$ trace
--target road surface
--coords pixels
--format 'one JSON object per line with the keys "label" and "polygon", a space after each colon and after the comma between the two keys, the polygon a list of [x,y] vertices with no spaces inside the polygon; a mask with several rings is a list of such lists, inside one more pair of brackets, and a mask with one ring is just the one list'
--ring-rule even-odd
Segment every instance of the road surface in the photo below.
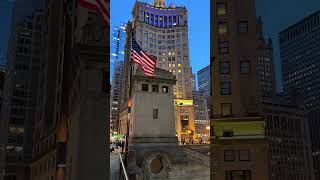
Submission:
{"label": "road surface", "polygon": [[120,166],[119,153],[117,152],[110,152],[110,180],[118,180],[119,178],[119,170]]}

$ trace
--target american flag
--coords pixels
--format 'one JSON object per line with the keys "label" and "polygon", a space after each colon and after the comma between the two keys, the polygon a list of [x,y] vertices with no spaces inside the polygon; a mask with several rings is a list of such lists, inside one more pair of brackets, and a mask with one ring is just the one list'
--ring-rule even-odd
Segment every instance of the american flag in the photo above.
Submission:
{"label": "american flag", "polygon": [[144,74],[149,77],[154,77],[154,70],[156,66],[156,63],[154,59],[149,55],[145,52],[143,51],[134,38],[132,38],[131,58],[135,63],[140,65],[144,71]]}
{"label": "american flag", "polygon": [[83,7],[97,12],[98,13],[102,16],[103,20],[106,24],[109,24],[110,20],[110,9],[109,11],[110,4],[110,0],[78,0],[78,4]]}

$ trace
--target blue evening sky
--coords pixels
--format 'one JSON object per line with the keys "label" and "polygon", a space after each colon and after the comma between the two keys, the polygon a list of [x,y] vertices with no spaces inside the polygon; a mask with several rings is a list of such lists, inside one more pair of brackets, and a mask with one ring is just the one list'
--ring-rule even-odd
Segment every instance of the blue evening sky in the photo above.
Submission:
{"label": "blue evening sky", "polygon": [[[209,61],[210,53],[210,0],[167,0],[165,5],[169,5],[172,1],[175,5],[187,6],[186,7],[188,11],[189,27],[189,45],[190,61],[193,73],[195,73],[206,66],[210,64],[210,59]],[[134,4],[136,0],[111,0],[111,31],[114,26],[120,25],[120,22],[126,22],[132,19],[131,11]],[[143,2],[154,2],[151,0],[140,0]]]}
{"label": "blue evening sky", "polygon": [[0,65],[3,65],[5,61],[5,52],[10,32],[11,16],[12,0],[0,0]]}

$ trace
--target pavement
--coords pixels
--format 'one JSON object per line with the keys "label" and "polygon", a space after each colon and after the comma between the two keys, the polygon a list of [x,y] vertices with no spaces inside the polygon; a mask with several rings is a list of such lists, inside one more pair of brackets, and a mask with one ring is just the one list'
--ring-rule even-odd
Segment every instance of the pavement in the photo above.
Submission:
{"label": "pavement", "polygon": [[182,147],[191,149],[199,152],[203,154],[210,155],[208,154],[210,151],[210,145],[208,144],[191,144],[189,145],[182,145]]}
{"label": "pavement", "polygon": [[115,151],[111,152],[110,153],[110,180],[118,180],[119,178],[120,166],[120,162],[119,155],[120,151],[116,149]]}

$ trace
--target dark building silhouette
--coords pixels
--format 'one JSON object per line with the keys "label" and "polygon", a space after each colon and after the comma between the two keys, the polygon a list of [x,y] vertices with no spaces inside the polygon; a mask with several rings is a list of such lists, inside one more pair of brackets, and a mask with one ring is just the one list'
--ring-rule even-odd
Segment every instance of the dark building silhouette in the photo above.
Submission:
{"label": "dark building silhouette", "polygon": [[310,132],[312,157],[315,179],[320,179],[320,101],[320,71],[319,73],[320,65],[320,10],[284,30],[279,33],[280,51],[282,71],[282,75],[284,83],[284,92],[291,94],[298,93],[303,96],[303,100],[301,103],[306,107],[307,115]]}
{"label": "dark building silhouette", "polygon": [[1,123],[2,127],[1,140],[2,147],[0,163],[1,167],[1,175],[0,179],[15,179],[19,180],[26,179],[30,176],[30,164],[32,160],[33,135],[34,129],[34,120],[36,116],[36,109],[39,72],[41,50],[42,30],[42,10],[34,8],[29,16],[24,16],[20,15],[19,6],[20,1],[16,1],[12,23],[12,29],[7,50],[6,74],[5,78],[3,94],[3,103],[1,109]]}
{"label": "dark building silhouette", "polygon": [[[43,43],[42,56],[43,60],[40,67],[40,75],[38,97],[38,110],[35,125],[33,153],[31,166],[31,180],[41,179],[62,180],[66,179],[75,180],[98,179],[107,179],[106,139],[108,132],[107,124],[110,99],[109,44],[109,20],[104,24],[98,13],[77,5],[78,1],[46,1],[44,10],[43,27]],[[106,7],[107,11],[109,13],[109,7]]]}
{"label": "dark building silhouette", "polygon": [[307,118],[303,104],[300,104],[299,101],[294,99],[299,97],[288,97],[284,95],[277,95],[277,96],[265,98],[263,100],[262,108],[266,124],[266,134],[270,142],[269,155],[269,172],[270,180],[277,180],[290,179],[305,180],[303,179],[313,180],[312,173],[312,162],[310,144],[310,139],[309,128]]}
{"label": "dark building silhouette", "polygon": [[262,21],[261,17],[259,17],[258,22],[258,54],[260,77],[260,82],[262,94],[263,97],[271,97],[275,95],[276,93],[275,77],[274,66],[274,61],[273,46],[272,41],[270,38],[266,41],[264,36],[263,33]]}

